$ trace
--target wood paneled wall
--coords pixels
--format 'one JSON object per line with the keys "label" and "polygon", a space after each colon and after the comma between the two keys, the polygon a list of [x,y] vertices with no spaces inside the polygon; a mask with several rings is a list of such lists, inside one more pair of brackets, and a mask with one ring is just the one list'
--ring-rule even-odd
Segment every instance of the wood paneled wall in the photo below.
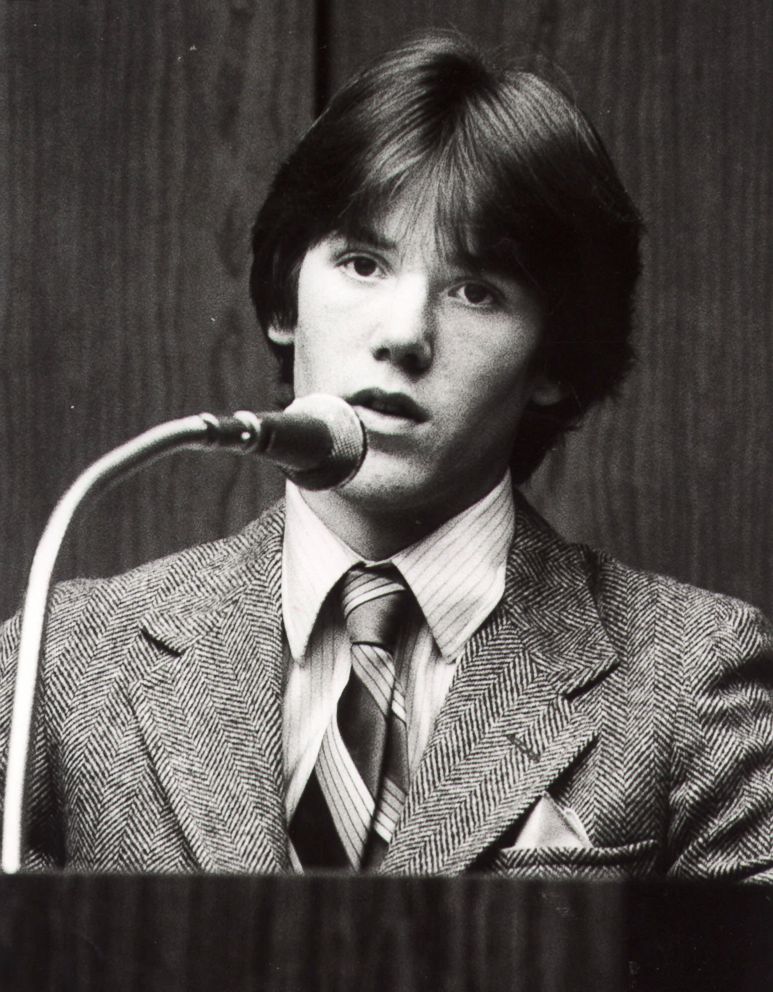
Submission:
{"label": "wood paneled wall", "polygon": [[[255,325],[247,293],[250,227],[275,165],[309,121],[313,109],[314,23],[303,0],[163,1],[16,2],[5,4],[2,69],[5,174],[2,189],[4,248],[0,502],[3,608],[7,614],[19,598],[36,539],[53,504],[78,471],[107,449],[161,420],[206,409],[261,408],[269,404],[274,367]],[[147,469],[112,492],[79,519],[60,566],[61,575],[108,573],[241,526],[279,491],[278,480],[240,457],[182,453]]]}
{"label": "wood paneled wall", "polygon": [[[36,539],[56,499],[80,469],[114,444],[163,419],[204,409],[270,406],[274,368],[256,330],[247,297],[249,227],[274,167],[310,119],[320,93],[409,31],[434,24],[458,26],[482,43],[557,63],[601,131],[648,223],[638,322],[639,365],[619,402],[597,412],[541,470],[529,491],[547,517],[568,535],[606,547],[629,562],[742,596],[773,612],[773,503],[768,492],[773,473],[773,211],[773,127],[770,56],[773,9],[767,0],[653,0],[639,4],[608,0],[501,0],[489,3],[334,0],[314,5],[292,0],[121,1],[10,0],[2,7],[0,50],[0,375],[0,611],[10,613],[19,600]],[[276,475],[237,457],[182,454],[150,468],[103,498],[76,526],[61,564],[60,574],[103,574],[237,528],[280,490]]]}

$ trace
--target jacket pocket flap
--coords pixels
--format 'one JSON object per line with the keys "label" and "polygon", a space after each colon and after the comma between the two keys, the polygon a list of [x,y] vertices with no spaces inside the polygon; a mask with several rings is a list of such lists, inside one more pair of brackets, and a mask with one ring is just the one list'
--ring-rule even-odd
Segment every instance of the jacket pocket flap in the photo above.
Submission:
{"label": "jacket pocket flap", "polygon": [[489,865],[489,869],[499,874],[541,877],[577,877],[597,875],[610,877],[639,874],[653,865],[658,845],[657,839],[646,839],[630,844],[607,847],[513,847],[503,848],[496,852]]}

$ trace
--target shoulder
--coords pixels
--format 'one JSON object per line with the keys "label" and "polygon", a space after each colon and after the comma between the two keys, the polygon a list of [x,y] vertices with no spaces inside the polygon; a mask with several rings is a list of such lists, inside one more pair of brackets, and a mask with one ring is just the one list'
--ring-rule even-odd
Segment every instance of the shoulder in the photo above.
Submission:
{"label": "shoulder", "polygon": [[196,587],[212,582],[225,581],[234,572],[280,547],[284,520],[283,503],[272,507],[238,533],[210,542],[190,547],[162,558],[145,563],[124,573],[107,578],[70,580],[56,587],[52,601],[52,612],[90,605],[103,609],[111,603],[119,604],[122,610],[141,608],[149,602],[162,598],[185,585]]}
{"label": "shoulder", "polygon": [[728,670],[745,659],[767,655],[773,661],[773,627],[759,609],[736,598],[697,587],[666,576],[629,567],[607,554],[594,549],[585,548],[600,616],[611,636],[618,640],[636,638],[667,656],[674,665],[682,669],[693,659],[699,659],[703,670]]}
{"label": "shoulder", "polygon": [[[59,583],[52,592],[46,640],[49,663],[55,664],[57,656],[69,645],[94,643],[107,637],[118,638],[135,627],[140,618],[153,606],[173,598],[180,600],[209,593],[214,597],[227,595],[229,585],[236,587],[245,572],[280,560],[285,507],[280,501],[236,534],[186,549],[146,563],[121,574],[105,578],[79,578]],[[21,618],[18,614],[0,627],[0,664],[5,668],[14,656]]]}
{"label": "shoulder", "polygon": [[679,581],[671,577],[631,567],[605,552],[585,545],[568,542],[555,532],[520,495],[517,499],[517,524],[516,539],[511,556],[511,569],[515,566],[542,587],[542,597],[552,588],[555,598],[590,598],[598,621],[620,654],[643,654],[654,661],[658,656],[679,667],[699,658],[703,666],[734,664],[734,660],[766,653],[773,658],[773,628],[759,609],[738,599]]}

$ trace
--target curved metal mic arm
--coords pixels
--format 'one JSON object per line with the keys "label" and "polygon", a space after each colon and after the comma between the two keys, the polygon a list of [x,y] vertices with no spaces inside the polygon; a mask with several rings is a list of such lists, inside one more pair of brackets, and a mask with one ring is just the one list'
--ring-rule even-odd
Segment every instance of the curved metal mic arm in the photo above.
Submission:
{"label": "curved metal mic arm", "polygon": [[30,571],[22,615],[17,674],[9,740],[3,815],[1,866],[6,874],[19,871],[25,838],[27,759],[33,716],[38,671],[52,577],[62,543],[76,511],[86,497],[105,488],[108,484],[145,463],[171,451],[186,447],[225,446],[248,452],[259,449],[261,441],[261,419],[252,413],[240,412],[230,417],[218,417],[205,413],[167,422],[152,428],[109,452],[96,461],[79,476],[58,502],[39,541]]}

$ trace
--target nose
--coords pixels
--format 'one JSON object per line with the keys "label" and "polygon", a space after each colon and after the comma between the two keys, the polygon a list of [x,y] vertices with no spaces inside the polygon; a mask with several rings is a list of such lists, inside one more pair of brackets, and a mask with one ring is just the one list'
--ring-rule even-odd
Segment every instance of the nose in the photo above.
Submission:
{"label": "nose", "polygon": [[430,290],[426,279],[419,275],[410,273],[397,278],[393,291],[384,298],[371,339],[372,353],[377,360],[390,361],[408,373],[417,374],[427,370],[432,361],[435,331]]}

